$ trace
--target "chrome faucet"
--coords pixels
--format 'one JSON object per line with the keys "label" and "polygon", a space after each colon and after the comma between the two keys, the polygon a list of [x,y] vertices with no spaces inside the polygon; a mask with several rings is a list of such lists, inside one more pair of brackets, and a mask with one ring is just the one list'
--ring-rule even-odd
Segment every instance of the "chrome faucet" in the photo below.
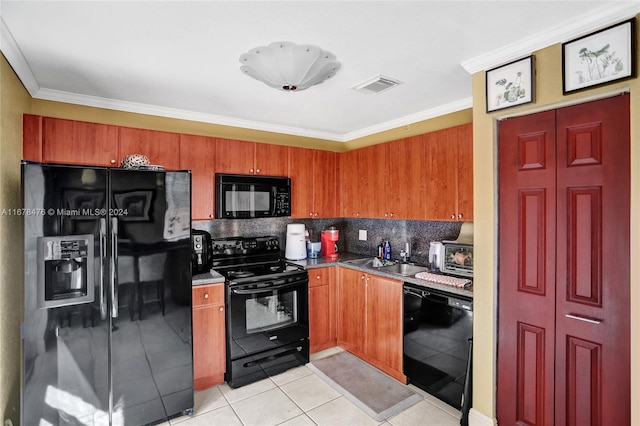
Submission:
{"label": "chrome faucet", "polygon": [[408,263],[411,255],[411,250],[409,241],[405,243],[405,248],[400,251],[400,256],[402,260],[402,263]]}

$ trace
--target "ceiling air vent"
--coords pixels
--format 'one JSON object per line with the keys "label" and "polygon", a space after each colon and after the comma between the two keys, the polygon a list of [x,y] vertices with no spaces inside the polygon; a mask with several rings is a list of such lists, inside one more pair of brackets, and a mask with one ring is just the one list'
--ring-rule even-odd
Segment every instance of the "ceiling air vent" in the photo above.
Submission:
{"label": "ceiling air vent", "polygon": [[403,84],[400,81],[387,77],[381,75],[377,75],[353,87],[353,89],[360,92],[369,93],[380,93],[384,91],[399,85],[399,84]]}

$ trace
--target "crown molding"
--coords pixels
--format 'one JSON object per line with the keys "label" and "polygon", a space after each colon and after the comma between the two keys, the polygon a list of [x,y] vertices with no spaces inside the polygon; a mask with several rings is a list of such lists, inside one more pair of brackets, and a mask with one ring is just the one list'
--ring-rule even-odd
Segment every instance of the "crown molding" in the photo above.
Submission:
{"label": "crown molding", "polygon": [[574,18],[550,30],[533,36],[518,40],[512,43],[461,63],[462,67],[470,74],[490,69],[495,67],[529,55],[533,52],[557,43],[562,43],[589,33],[615,24],[623,20],[631,18],[640,12],[640,1],[622,1],[607,5],[587,15],[578,15]]}
{"label": "crown molding", "polygon": [[345,134],[343,137],[343,142],[347,142],[356,139],[368,136],[385,131],[412,124],[429,119],[470,108],[473,104],[472,98],[470,97],[416,113],[366,128]]}
{"label": "crown molding", "polygon": [[1,16],[0,17],[0,49],[9,63],[12,67],[26,89],[32,97],[40,90],[40,86],[16,42]]}

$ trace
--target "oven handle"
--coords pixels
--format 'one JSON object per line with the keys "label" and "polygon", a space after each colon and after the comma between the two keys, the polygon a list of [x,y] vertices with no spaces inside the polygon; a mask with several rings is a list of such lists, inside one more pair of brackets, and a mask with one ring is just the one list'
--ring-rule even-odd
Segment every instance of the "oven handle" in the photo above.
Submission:
{"label": "oven handle", "polygon": [[259,289],[249,289],[235,288],[231,288],[231,292],[235,294],[241,295],[256,294],[270,293],[274,291],[274,290],[278,290],[290,287],[296,287],[306,282],[307,281],[297,281],[293,283],[286,283],[267,287],[263,287]]}
{"label": "oven handle", "polygon": [[251,367],[280,358],[286,356],[297,353],[302,351],[302,346],[298,346],[295,348],[293,348],[286,351],[282,352],[266,357],[261,358],[253,361],[248,362],[243,364],[243,367]]}

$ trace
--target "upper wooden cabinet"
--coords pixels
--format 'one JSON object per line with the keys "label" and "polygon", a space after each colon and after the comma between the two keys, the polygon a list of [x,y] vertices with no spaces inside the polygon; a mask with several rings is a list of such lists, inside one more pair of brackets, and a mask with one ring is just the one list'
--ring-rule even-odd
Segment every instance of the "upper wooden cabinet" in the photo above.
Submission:
{"label": "upper wooden cabinet", "polygon": [[337,153],[319,150],[291,147],[289,151],[289,176],[291,180],[292,202],[292,218],[326,218],[335,217],[337,212],[337,196],[336,192],[337,182]]}
{"label": "upper wooden cabinet", "polygon": [[178,170],[180,167],[180,148],[179,144],[180,136],[178,133],[173,133],[149,130],[124,127],[119,127],[119,154],[123,158],[131,154],[142,154],[149,158],[152,165],[159,165],[163,166],[168,170]]}
{"label": "upper wooden cabinet", "polygon": [[426,204],[426,218],[433,220],[456,221],[473,221],[473,167],[472,124],[466,124],[423,135],[425,139],[425,176],[427,197]]}
{"label": "upper wooden cabinet", "polygon": [[120,160],[118,142],[118,127],[115,126],[31,115],[26,114],[23,118],[23,158],[26,160],[51,163],[80,164],[96,166],[119,166]]}
{"label": "upper wooden cabinet", "polygon": [[225,139],[216,139],[215,170],[219,173],[242,174],[246,175],[250,174],[270,176],[288,176],[288,147],[280,145],[267,144]]}
{"label": "upper wooden cabinet", "polygon": [[182,134],[180,137],[180,169],[190,169],[192,172],[192,220],[206,220],[213,219],[215,206],[214,198],[215,192],[214,184],[215,146],[215,138],[200,136]]}
{"label": "upper wooden cabinet", "polygon": [[427,218],[425,205],[427,201],[427,195],[425,178],[426,170],[424,158],[425,143],[422,135],[389,142],[389,182],[387,186],[387,208],[389,217],[397,219],[423,219]]}
{"label": "upper wooden cabinet", "polygon": [[340,214],[345,217],[376,218],[390,217],[390,211],[388,207],[386,191],[388,190],[388,161],[389,151],[388,144],[384,143],[343,153],[340,156],[339,168],[340,190]]}

